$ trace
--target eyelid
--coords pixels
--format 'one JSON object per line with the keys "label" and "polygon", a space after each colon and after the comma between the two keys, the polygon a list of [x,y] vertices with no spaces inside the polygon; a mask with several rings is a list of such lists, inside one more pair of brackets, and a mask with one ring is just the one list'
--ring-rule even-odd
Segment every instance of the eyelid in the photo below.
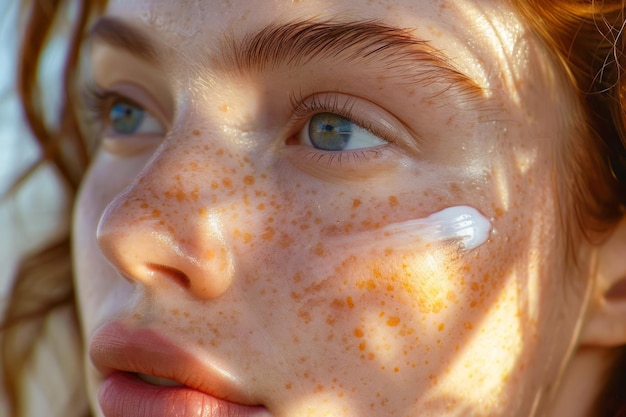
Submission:
{"label": "eyelid", "polygon": [[293,117],[289,125],[289,131],[295,130],[315,114],[327,112],[336,114],[346,118],[375,135],[391,143],[399,143],[410,147],[417,151],[416,135],[410,132],[405,125],[387,111],[366,99],[342,93],[324,92],[312,94],[305,98],[292,94],[290,99]]}

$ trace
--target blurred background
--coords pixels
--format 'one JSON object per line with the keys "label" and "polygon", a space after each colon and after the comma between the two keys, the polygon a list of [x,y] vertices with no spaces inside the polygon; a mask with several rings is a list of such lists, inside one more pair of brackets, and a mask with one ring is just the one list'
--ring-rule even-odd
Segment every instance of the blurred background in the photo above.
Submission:
{"label": "blurred background", "polygon": [[[15,0],[0,0],[0,266],[0,307],[4,309],[6,296],[19,261],[24,255],[40,248],[63,233],[67,228],[68,216],[70,208],[65,206],[64,189],[54,170],[46,164],[38,164],[40,151],[25,122],[18,98],[17,84],[18,70],[16,62],[19,45],[20,21],[20,11],[26,2]],[[60,25],[44,57],[41,92],[45,98],[46,106],[52,109],[58,108],[60,96],[58,79],[64,59],[64,49],[61,41],[64,34]],[[24,177],[23,183],[14,191],[11,186],[33,167],[37,168],[31,175]],[[52,121],[55,114],[53,110],[47,113]]]}

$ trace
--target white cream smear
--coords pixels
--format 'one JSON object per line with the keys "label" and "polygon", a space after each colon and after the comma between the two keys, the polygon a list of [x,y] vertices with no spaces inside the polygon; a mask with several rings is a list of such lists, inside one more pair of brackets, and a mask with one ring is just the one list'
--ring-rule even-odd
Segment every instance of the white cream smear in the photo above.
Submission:
{"label": "white cream smear", "polygon": [[[467,251],[477,248],[488,241],[492,228],[491,222],[475,208],[468,206],[453,206],[434,213],[427,217],[400,222],[390,224],[374,231],[364,232],[357,236],[362,237],[362,242],[368,242],[365,246],[373,245],[377,248],[381,240],[392,242],[395,248],[410,248],[416,244],[423,243],[453,242],[458,244],[460,250]],[[363,248],[363,243],[358,247]],[[354,239],[353,235],[350,239]]]}
{"label": "white cream smear", "polygon": [[479,247],[488,240],[491,230],[491,222],[475,208],[468,206],[455,206],[444,209],[425,218],[410,220],[391,224],[381,229],[385,236],[398,238],[408,244],[421,241],[431,242],[457,241],[463,250],[470,250]]}

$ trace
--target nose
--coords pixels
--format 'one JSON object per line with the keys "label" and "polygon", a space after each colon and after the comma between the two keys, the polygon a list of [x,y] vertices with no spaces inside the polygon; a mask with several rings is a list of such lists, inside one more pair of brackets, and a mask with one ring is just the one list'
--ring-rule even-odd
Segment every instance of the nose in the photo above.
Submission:
{"label": "nose", "polygon": [[[189,161],[181,161],[180,153],[163,151],[161,155],[156,155],[133,183],[107,206],[98,224],[97,239],[102,252],[121,275],[132,282],[154,289],[174,284],[196,298],[209,299],[218,297],[228,289],[233,279],[234,268],[232,251],[224,235],[219,208],[206,206],[197,172],[186,172],[181,166],[188,165]],[[211,195],[214,206],[217,199]]]}

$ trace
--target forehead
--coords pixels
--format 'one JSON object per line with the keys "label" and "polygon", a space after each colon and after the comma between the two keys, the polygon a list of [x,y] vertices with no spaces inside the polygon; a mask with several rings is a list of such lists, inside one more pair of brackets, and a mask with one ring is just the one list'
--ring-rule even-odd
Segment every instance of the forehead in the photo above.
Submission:
{"label": "forehead", "polygon": [[122,19],[142,28],[189,61],[191,57],[217,56],[222,52],[225,41],[244,37],[262,30],[269,25],[304,21],[327,22],[362,22],[375,21],[389,26],[410,30],[419,39],[427,41],[460,66],[476,83],[489,89],[494,87],[488,76],[493,73],[493,63],[500,65],[499,71],[512,88],[514,82],[512,78],[526,59],[524,45],[527,41],[527,35],[515,13],[500,2],[488,0],[436,1],[427,0],[383,1],[358,0],[334,1],[306,0],[238,0],[210,1],[204,0],[173,2],[162,0],[140,0],[129,2],[122,0],[111,0],[106,14]]}

